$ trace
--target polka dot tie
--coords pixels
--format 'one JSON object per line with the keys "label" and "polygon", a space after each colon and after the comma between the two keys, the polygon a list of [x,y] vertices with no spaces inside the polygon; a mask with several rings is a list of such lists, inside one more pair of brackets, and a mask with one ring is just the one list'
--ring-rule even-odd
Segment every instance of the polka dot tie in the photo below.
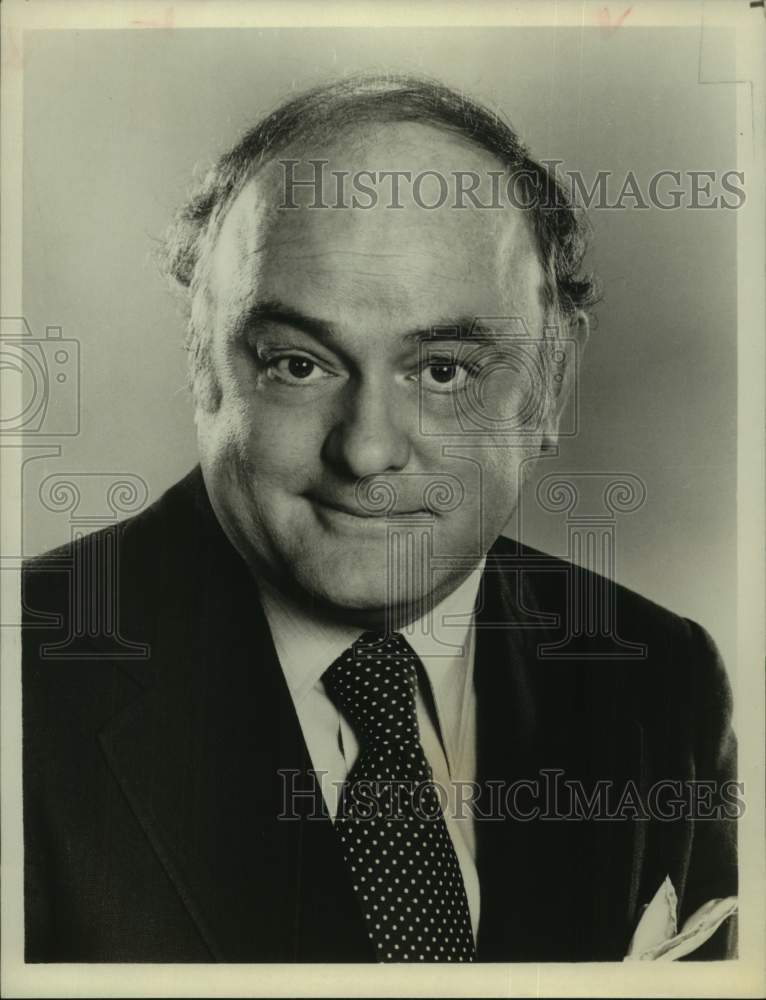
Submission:
{"label": "polka dot tie", "polygon": [[402,635],[365,633],[322,675],[326,690],[355,731],[361,748],[344,788],[335,824],[369,932],[380,962],[473,962],[475,954],[469,910],[461,872],[419,736],[416,705],[418,658]]}

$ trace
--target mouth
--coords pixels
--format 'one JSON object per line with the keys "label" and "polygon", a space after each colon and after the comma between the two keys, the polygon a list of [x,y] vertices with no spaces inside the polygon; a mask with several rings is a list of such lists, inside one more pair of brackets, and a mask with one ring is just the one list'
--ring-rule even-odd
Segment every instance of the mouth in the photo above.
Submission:
{"label": "mouth", "polygon": [[373,522],[384,523],[390,520],[411,519],[416,520],[432,517],[431,513],[424,508],[412,509],[400,509],[377,511],[366,510],[358,506],[318,497],[313,495],[307,495],[309,500],[320,515],[340,521],[356,522],[370,526]]}

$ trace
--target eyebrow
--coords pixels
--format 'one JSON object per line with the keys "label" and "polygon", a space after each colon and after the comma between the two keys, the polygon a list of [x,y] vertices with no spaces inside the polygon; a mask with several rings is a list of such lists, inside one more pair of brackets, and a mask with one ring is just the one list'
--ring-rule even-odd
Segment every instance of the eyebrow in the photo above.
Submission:
{"label": "eyebrow", "polygon": [[[276,299],[268,299],[254,304],[247,309],[240,321],[241,329],[246,330],[268,323],[273,323],[292,327],[313,337],[322,342],[331,342],[338,339],[337,332],[331,323],[304,313]],[[443,318],[436,321],[428,327],[418,328],[405,332],[402,336],[402,340],[412,342],[497,339],[499,332],[474,317],[465,316],[457,318]]]}

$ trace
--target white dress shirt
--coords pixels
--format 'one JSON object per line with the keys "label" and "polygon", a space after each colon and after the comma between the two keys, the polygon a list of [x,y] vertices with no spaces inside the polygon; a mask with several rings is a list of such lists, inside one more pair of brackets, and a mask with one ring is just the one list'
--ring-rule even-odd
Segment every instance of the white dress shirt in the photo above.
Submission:
{"label": "white dress shirt", "polygon": [[[436,714],[435,722],[419,685],[416,703],[421,742],[435,782],[444,791],[439,795],[443,806],[446,800],[445,819],[456,853],[465,886],[473,932],[476,940],[480,911],[480,894],[476,863],[474,824],[469,805],[459,805],[469,799],[467,787],[461,792],[460,783],[474,782],[476,771],[476,710],[473,677],[475,635],[473,626],[476,598],[484,564],[484,559],[468,578],[433,610],[401,631],[424,665]],[[350,725],[327,695],[321,678],[324,672],[364,631],[326,622],[262,582],[258,585],[274,643],[330,817],[335,818],[343,785],[358,755],[358,744]]]}

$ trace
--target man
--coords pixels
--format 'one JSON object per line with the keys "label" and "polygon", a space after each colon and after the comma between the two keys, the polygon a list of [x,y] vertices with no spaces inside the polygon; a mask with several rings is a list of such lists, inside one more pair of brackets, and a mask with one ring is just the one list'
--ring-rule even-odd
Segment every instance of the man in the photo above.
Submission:
{"label": "man", "polygon": [[[138,517],[30,563],[26,569],[24,691],[27,960],[32,961],[616,961],[678,947],[674,930],[695,913],[694,959],[732,954],[731,898],[736,894],[732,785],[735,752],[726,675],[707,632],[616,585],[503,537],[526,474],[539,455],[552,450],[595,292],[582,270],[582,227],[554,178],[528,155],[511,129],[484,108],[436,83],[400,78],[363,78],[318,88],[279,107],[225,155],[179,217],[167,243],[168,270],[190,292],[189,348],[200,466]],[[554,655],[573,635],[572,606],[594,594],[588,612],[610,618],[606,634],[618,640],[605,655],[599,629],[580,631],[574,653]],[[644,921],[662,905],[670,928],[656,940]],[[108,625],[91,610],[96,597],[112,616]],[[693,789],[707,788],[703,811]]]}

